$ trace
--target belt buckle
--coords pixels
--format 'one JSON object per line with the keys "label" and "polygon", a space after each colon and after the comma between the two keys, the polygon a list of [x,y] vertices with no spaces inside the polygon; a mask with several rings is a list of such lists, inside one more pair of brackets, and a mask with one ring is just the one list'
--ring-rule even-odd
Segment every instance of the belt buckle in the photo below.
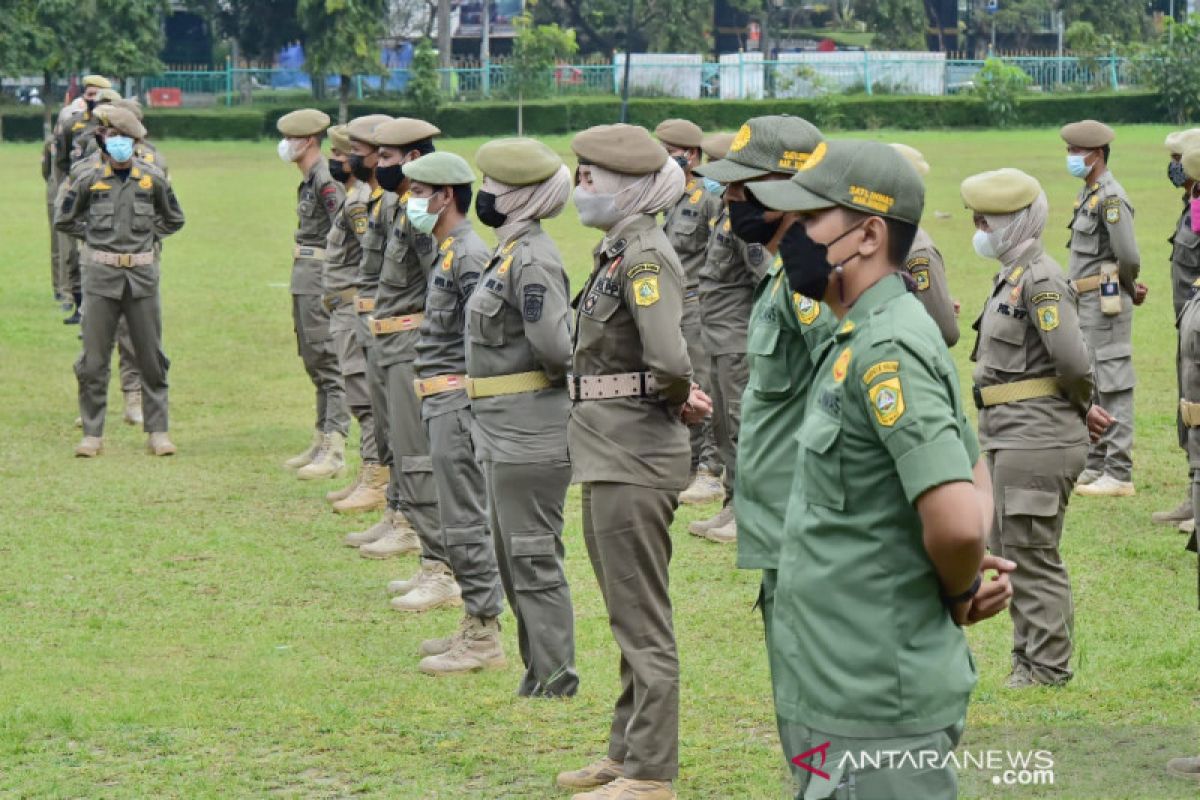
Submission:
{"label": "belt buckle", "polygon": [[118,266],[122,268],[128,268],[132,267],[132,256],[129,254],[120,254],[118,257]]}
{"label": "belt buckle", "polygon": [[476,399],[475,381],[476,380],[468,376],[466,379],[465,384],[466,393],[470,399]]}
{"label": "belt buckle", "polygon": [[972,391],[974,403],[977,410],[981,410],[985,407],[984,404],[980,385],[975,384],[972,388]]}
{"label": "belt buckle", "polygon": [[567,381],[569,391],[570,399],[577,400],[581,399],[582,389],[582,376],[575,374],[568,374]]}

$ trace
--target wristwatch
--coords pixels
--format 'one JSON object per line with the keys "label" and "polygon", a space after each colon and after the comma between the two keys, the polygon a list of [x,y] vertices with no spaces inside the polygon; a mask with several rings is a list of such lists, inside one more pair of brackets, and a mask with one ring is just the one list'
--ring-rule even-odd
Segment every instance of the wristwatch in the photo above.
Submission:
{"label": "wristwatch", "polygon": [[968,589],[959,595],[951,596],[942,595],[941,599],[943,603],[947,608],[951,608],[972,599],[978,592],[982,584],[982,576],[978,573]]}

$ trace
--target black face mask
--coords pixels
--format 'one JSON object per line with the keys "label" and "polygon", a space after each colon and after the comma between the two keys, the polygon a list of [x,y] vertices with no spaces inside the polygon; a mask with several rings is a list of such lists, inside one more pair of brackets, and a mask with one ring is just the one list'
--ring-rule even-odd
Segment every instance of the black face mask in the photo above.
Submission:
{"label": "black face mask", "polygon": [[337,159],[329,158],[328,163],[329,171],[332,178],[341,184],[345,184],[351,176],[346,167],[345,162]]}
{"label": "black face mask", "polygon": [[1168,164],[1168,177],[1173,186],[1180,188],[1186,184],[1187,180],[1186,172],[1181,162],[1173,160]]}
{"label": "black face mask", "polygon": [[386,166],[376,166],[374,172],[376,180],[380,187],[387,191],[395,192],[401,184],[404,178],[402,165],[398,164]]}
{"label": "black face mask", "polygon": [[686,172],[690,169],[690,160],[685,156],[677,156],[672,157],[675,161],[680,167],[680,168]]}
{"label": "black face mask", "polygon": [[730,219],[732,230],[740,239],[749,244],[765,244],[773,238],[779,226],[779,219],[771,223],[765,219],[767,209],[755,199],[749,199],[740,201],[730,201],[729,205]]}
{"label": "black face mask", "polygon": [[476,215],[483,224],[493,228],[497,228],[505,224],[508,216],[495,209],[496,195],[490,192],[480,191],[476,194],[475,207]]}
{"label": "black face mask", "polygon": [[363,156],[356,154],[351,154],[349,161],[349,169],[355,178],[366,183],[374,176],[374,169],[365,165]]}
{"label": "black face mask", "polygon": [[89,114],[94,111],[94,110],[98,102],[94,99],[85,99],[86,108]]}
{"label": "black face mask", "polygon": [[851,227],[827,244],[815,243],[807,234],[802,221],[796,221],[789,228],[780,241],[780,256],[792,290],[819,302],[824,299],[831,273],[858,255],[857,253],[835,265],[828,262],[828,248],[860,226],[861,222]]}

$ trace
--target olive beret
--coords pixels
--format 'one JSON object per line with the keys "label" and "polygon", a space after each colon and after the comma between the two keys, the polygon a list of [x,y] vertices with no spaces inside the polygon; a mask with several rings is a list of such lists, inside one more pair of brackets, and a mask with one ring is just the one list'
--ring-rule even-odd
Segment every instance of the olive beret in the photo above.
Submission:
{"label": "olive beret", "polygon": [[115,106],[110,106],[103,113],[101,120],[106,126],[135,139],[145,138],[146,130],[133,112],[129,110]]}
{"label": "olive beret", "polygon": [[400,147],[434,137],[441,133],[440,129],[431,124],[422,120],[404,117],[398,117],[389,121],[379,124],[374,130],[372,135],[374,144],[381,147]]}
{"label": "olive beret", "polygon": [[477,165],[483,174],[505,184],[516,186],[530,185],[549,179],[563,164],[562,158],[543,142],[527,138],[506,138],[492,140],[486,143],[477,151],[475,159]]}
{"label": "olive beret", "polygon": [[324,132],[329,126],[331,121],[329,116],[320,110],[308,108],[293,111],[279,118],[276,124],[277,130],[285,136],[296,137],[316,136]]}
{"label": "olive beret", "polygon": [[82,80],[83,87],[96,87],[102,89],[111,89],[112,85],[110,81],[102,75],[93,74],[85,76]]}
{"label": "olive beret", "polygon": [[730,146],[735,137],[734,133],[715,133],[704,136],[701,144],[701,148],[705,156],[710,160],[716,160],[724,158],[727,154]]}
{"label": "olive beret", "polygon": [[696,174],[724,183],[743,181],[760,178],[770,173],[795,174],[812,156],[825,138],[817,128],[803,118],[787,115],[772,115],[753,118],[744,123],[735,136],[724,158],[701,165],[693,170]]}
{"label": "olive beret", "polygon": [[575,135],[571,142],[571,148],[582,163],[593,164],[620,174],[633,175],[644,175],[658,171],[668,159],[665,149],[651,137],[644,127],[618,123],[618,124],[595,126]]}
{"label": "olive beret", "polygon": [[703,134],[701,128],[691,121],[683,119],[668,119],[660,123],[655,130],[655,136],[663,143],[677,147],[690,148],[698,148],[702,146]]}
{"label": "olive beret", "polygon": [[1109,126],[1094,120],[1084,120],[1063,126],[1060,131],[1061,138],[1069,145],[1082,148],[1095,149],[1103,147],[1112,142],[1115,137],[1115,133]]}
{"label": "olive beret", "polygon": [[1185,130],[1178,131],[1168,135],[1165,145],[1170,153],[1175,154],[1181,154],[1195,147],[1200,146],[1200,128],[1193,128]]}
{"label": "olive beret", "polygon": [[336,152],[347,154],[351,151],[351,144],[346,125],[336,125],[330,127],[327,132],[330,142],[331,149]]}
{"label": "olive beret", "polygon": [[112,89],[101,89],[96,96],[96,103],[113,103],[123,98],[120,93]]}
{"label": "olive beret", "polygon": [[1200,146],[1188,148],[1183,154],[1181,159],[1185,172],[1190,179],[1195,180],[1200,180]]}
{"label": "olive beret", "polygon": [[930,172],[930,167],[923,155],[920,151],[910,146],[900,143],[892,143],[890,146],[903,156],[922,178]]}
{"label": "olive beret", "polygon": [[460,156],[449,152],[435,152],[426,155],[404,166],[404,176],[413,181],[435,186],[446,186],[469,185],[475,181],[475,174],[467,161]]}
{"label": "olive beret", "polygon": [[144,120],[144,111],[139,101],[134,98],[123,98],[114,102],[113,106],[126,109],[133,113],[139,121]]}
{"label": "olive beret", "polygon": [[383,123],[390,122],[393,118],[383,114],[371,114],[353,119],[347,125],[347,132],[350,139],[360,141],[368,144],[375,145],[373,136],[376,128]]}
{"label": "olive beret", "polygon": [[1040,184],[1035,178],[1020,170],[1013,168],[1005,168],[981,173],[966,178],[962,183],[960,189],[962,198],[967,208],[982,214],[1004,214],[1016,212],[1031,205],[1042,191]]}

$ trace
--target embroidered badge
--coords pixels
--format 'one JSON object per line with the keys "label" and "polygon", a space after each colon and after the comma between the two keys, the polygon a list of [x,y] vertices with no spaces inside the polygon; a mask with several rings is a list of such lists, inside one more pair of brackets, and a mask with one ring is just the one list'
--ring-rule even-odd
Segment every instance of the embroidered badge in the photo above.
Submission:
{"label": "embroidered badge", "polygon": [[1037,305],[1043,302],[1056,302],[1062,299],[1061,293],[1057,292],[1048,291],[1036,294],[1032,297],[1030,302],[1035,305]]}
{"label": "embroidered badge", "polygon": [[851,352],[850,348],[846,348],[841,353],[836,360],[832,368],[832,374],[835,382],[841,383],[845,380],[851,358]]}
{"label": "embroidered badge", "polygon": [[820,313],[820,304],[809,297],[793,292],[793,301],[796,315],[799,321],[805,325],[811,325],[818,317]]}
{"label": "embroidered badge", "polygon": [[1116,224],[1120,221],[1120,204],[1118,200],[1116,203],[1106,202],[1104,212],[1106,222],[1111,225]]}
{"label": "embroidered badge", "polygon": [[1059,316],[1057,304],[1046,306],[1037,310],[1038,319],[1040,328],[1044,331],[1051,331],[1057,328],[1059,324]]}
{"label": "embroidered badge", "polygon": [[539,321],[542,315],[546,287],[540,284],[530,284],[524,288],[524,292],[523,315],[526,322],[535,322]]}
{"label": "embroidered badge", "polygon": [[747,124],[743,124],[736,134],[730,145],[730,152],[737,152],[744,148],[750,141],[752,134],[751,128]]}
{"label": "embroidered badge", "polygon": [[657,275],[652,274],[647,276],[636,279],[633,283],[636,305],[644,307],[653,306],[660,298],[658,279]]}
{"label": "embroidered badge", "polygon": [[905,407],[900,379],[898,376],[883,381],[870,388],[868,392],[872,408],[879,424],[888,427],[893,426],[905,412]]}
{"label": "embroidered badge", "polygon": [[922,292],[928,290],[930,286],[929,268],[913,269],[911,273],[915,282],[917,291]]}
{"label": "embroidered badge", "polygon": [[138,184],[140,188],[148,190],[153,188],[153,181],[150,175],[146,174],[148,175],[143,175]]}
{"label": "embroidered badge", "polygon": [[898,369],[899,365],[898,361],[881,361],[869,367],[863,376],[863,382],[868,385],[881,375],[898,373]]}
{"label": "embroidered badge", "polygon": [[497,270],[497,275],[500,276],[506,275],[510,268],[514,258],[512,255],[508,255]]}

